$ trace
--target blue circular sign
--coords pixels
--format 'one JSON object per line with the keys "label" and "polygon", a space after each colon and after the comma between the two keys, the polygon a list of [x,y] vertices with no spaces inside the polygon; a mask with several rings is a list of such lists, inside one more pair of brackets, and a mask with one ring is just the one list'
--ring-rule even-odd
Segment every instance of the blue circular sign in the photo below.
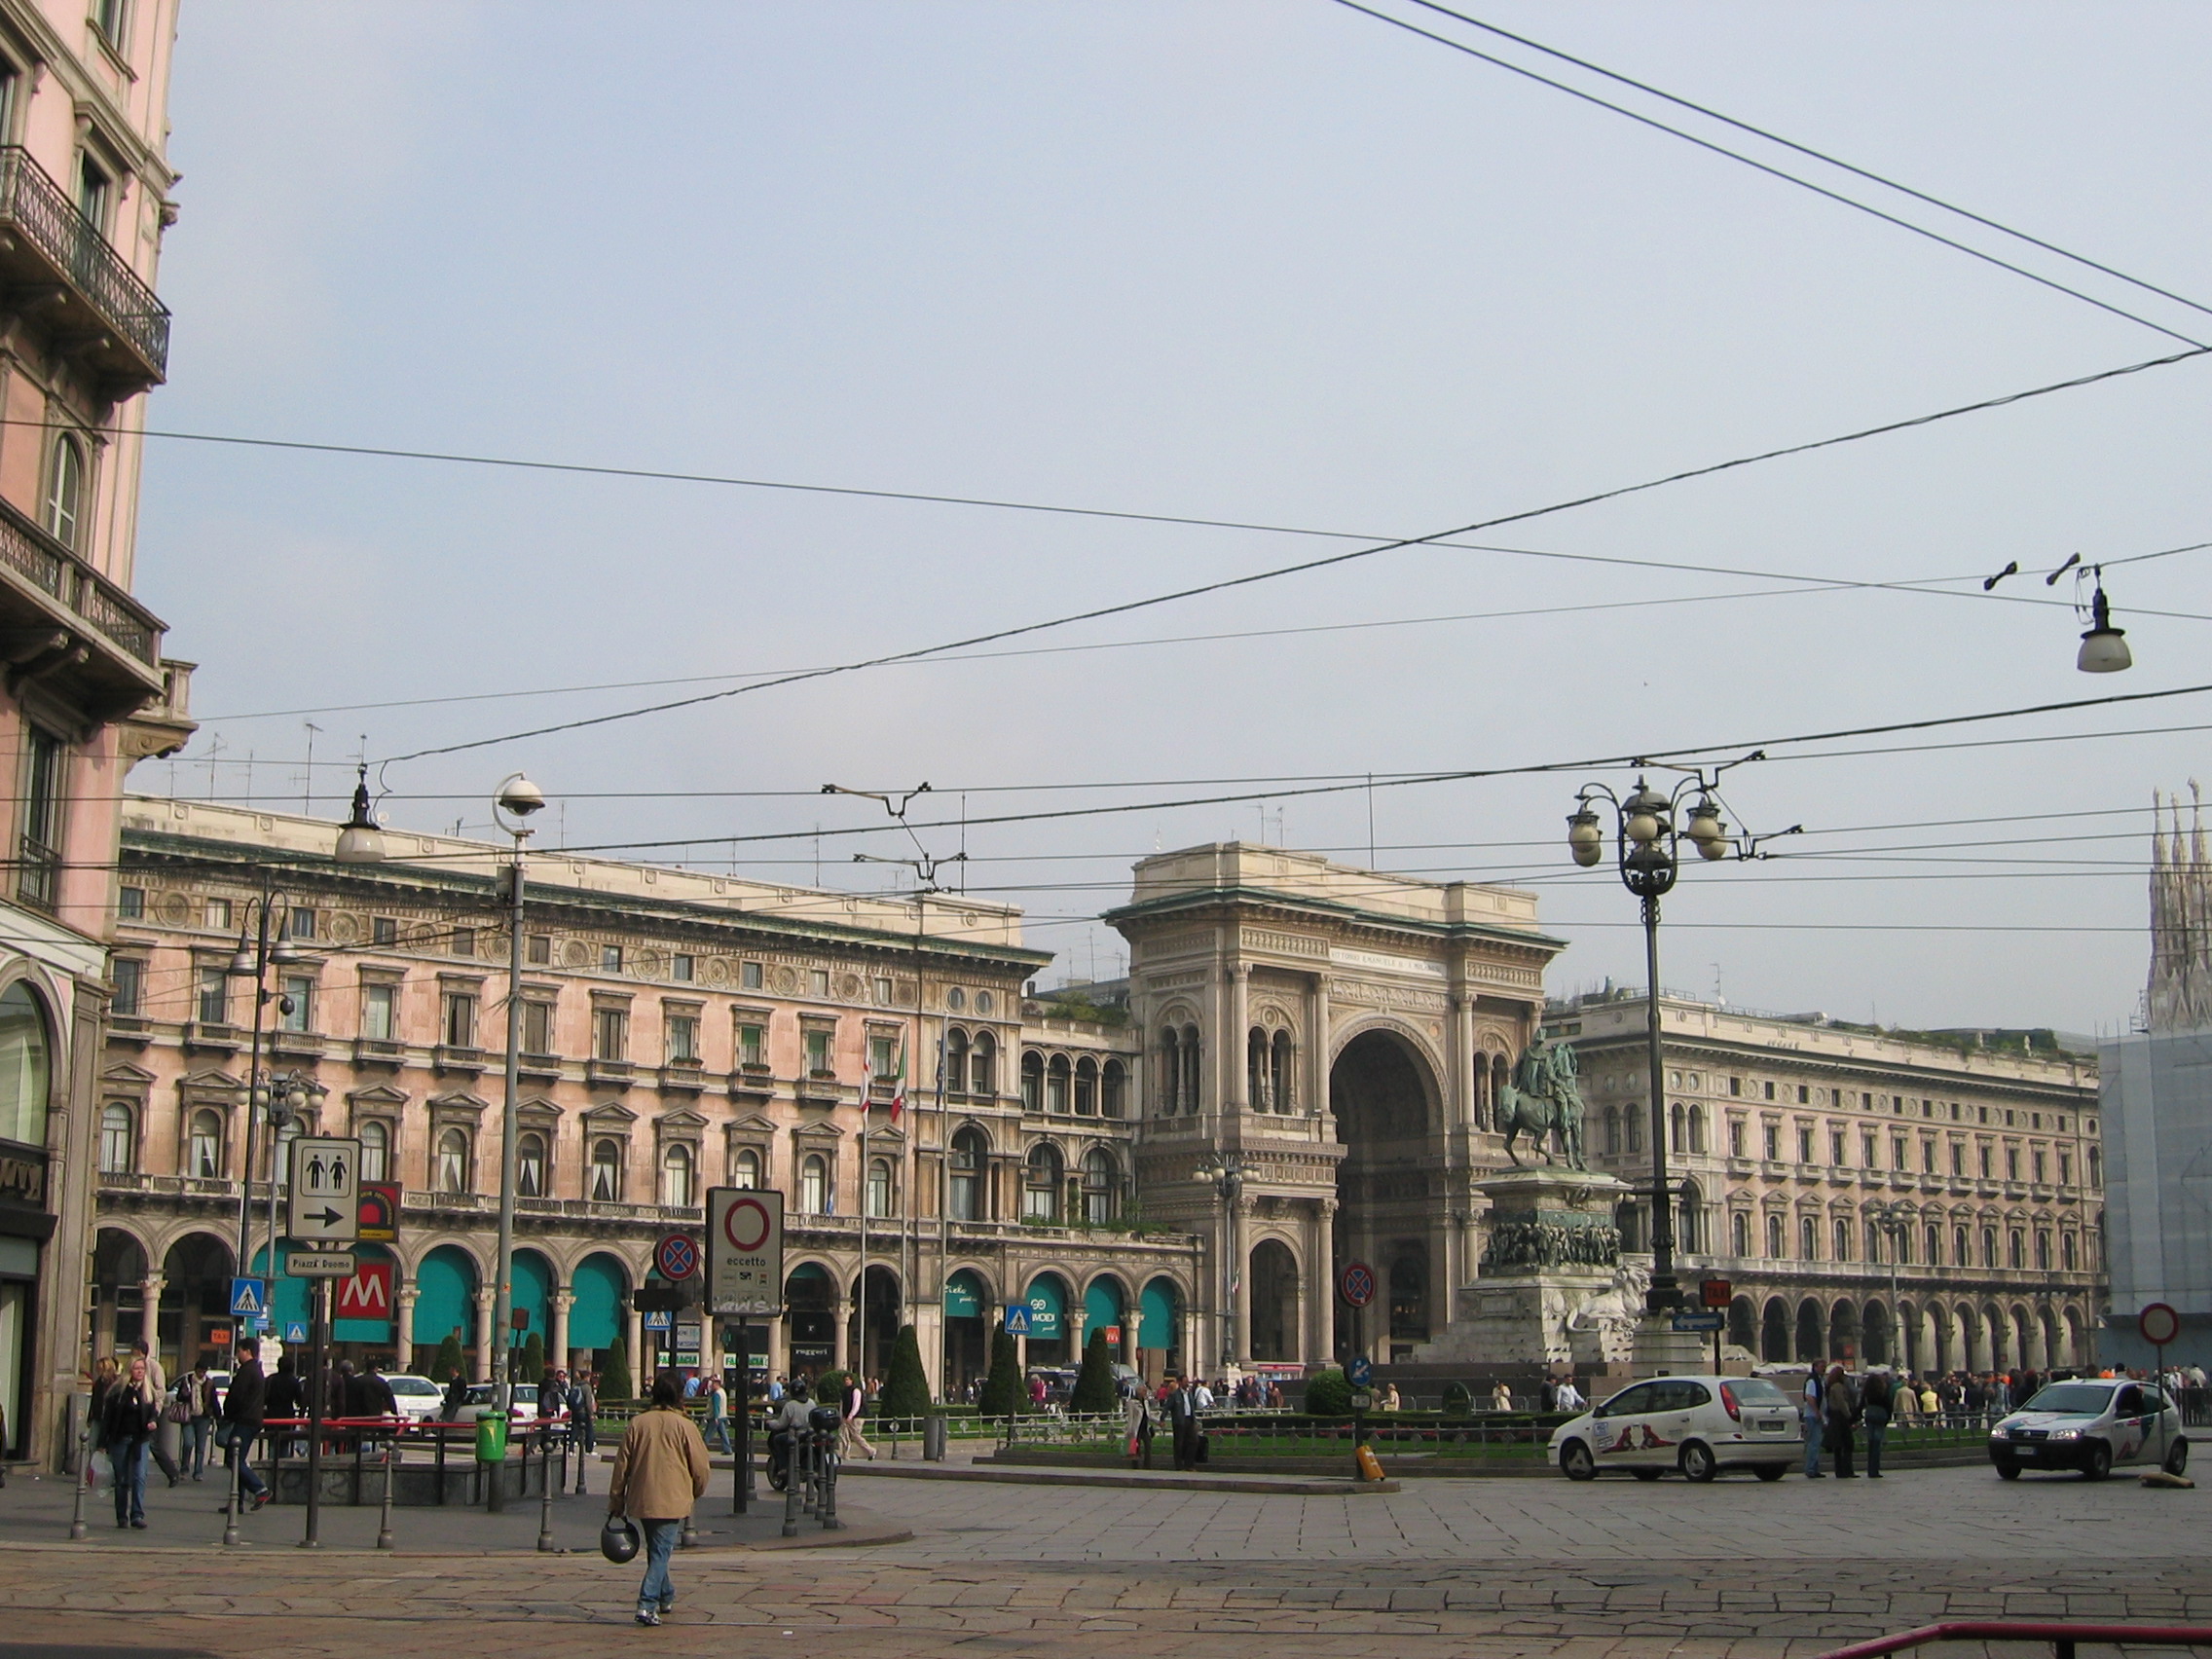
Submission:
{"label": "blue circular sign", "polygon": [[696,1241],[687,1235],[669,1235],[660,1239],[655,1248],[654,1263],[663,1278],[673,1281],[683,1280],[697,1272],[700,1260],[700,1250]]}
{"label": "blue circular sign", "polygon": [[1356,1309],[1364,1308],[1374,1302],[1377,1286],[1373,1269],[1364,1263],[1354,1262],[1347,1265],[1341,1273],[1339,1282],[1340,1294],[1348,1305]]}

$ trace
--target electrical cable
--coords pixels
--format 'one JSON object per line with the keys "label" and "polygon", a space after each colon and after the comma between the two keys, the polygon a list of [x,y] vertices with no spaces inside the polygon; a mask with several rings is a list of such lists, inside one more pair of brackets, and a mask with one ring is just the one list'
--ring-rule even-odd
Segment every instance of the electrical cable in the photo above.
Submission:
{"label": "electrical cable", "polygon": [[1340,6],[1515,74],[1751,167],[2019,276],[2178,341],[2199,346],[2191,336],[1983,250],[1729,148],[1516,63],[1353,0],[1334,0]]}
{"label": "electrical cable", "polygon": [[1429,0],[1412,0],[1417,5],[1664,100],[1899,193],[2199,313],[2212,315],[2210,307],[1937,197],[1716,110]]}
{"label": "electrical cable", "polygon": [[459,743],[433,746],[384,758],[381,767],[666,713],[812,680],[894,664],[1258,584],[1512,523],[1523,522],[1781,459],[1812,453],[2138,374],[2205,356],[2212,349],[2194,345],[2190,350],[1824,438],[1776,448],[1471,523],[1422,536],[1408,537],[1025,624],[1016,625],[940,644],[798,673],[691,697]]}

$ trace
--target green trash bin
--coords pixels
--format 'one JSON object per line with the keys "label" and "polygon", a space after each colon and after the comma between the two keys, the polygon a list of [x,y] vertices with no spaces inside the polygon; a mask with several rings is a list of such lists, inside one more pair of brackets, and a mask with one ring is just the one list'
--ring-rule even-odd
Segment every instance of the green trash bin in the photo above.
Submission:
{"label": "green trash bin", "polygon": [[477,1460],[488,1463],[504,1463],[507,1449],[508,1419],[505,1414],[495,1411],[486,1411],[477,1419],[475,1454]]}

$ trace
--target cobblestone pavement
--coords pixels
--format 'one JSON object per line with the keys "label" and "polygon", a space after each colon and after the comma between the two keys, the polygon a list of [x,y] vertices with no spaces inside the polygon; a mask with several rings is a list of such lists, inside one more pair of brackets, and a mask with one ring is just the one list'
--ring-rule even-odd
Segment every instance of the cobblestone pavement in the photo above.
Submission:
{"label": "cobblestone pavement", "polygon": [[[14,1541],[0,1551],[1,1659],[29,1642],[224,1651],[280,1645],[299,1655],[396,1659],[504,1645],[558,1659],[630,1643],[688,1654],[824,1643],[868,1659],[1031,1653],[1335,1659],[1380,1652],[1397,1659],[1784,1659],[1944,1617],[2104,1618],[2212,1624],[2212,1552],[2205,1546],[2206,1493],[2050,1479],[2001,1486],[1986,1470],[1954,1468],[1853,1484],[1468,1482],[1411,1483],[1402,1494],[1358,1499],[851,1481],[875,1516],[914,1529],[913,1541],[864,1550],[680,1556],[676,1569],[682,1604],[659,1632],[627,1623],[637,1574],[589,1555],[305,1553],[269,1542],[242,1553],[138,1538],[125,1566],[113,1534],[82,1545]],[[155,1528],[177,1538],[158,1501]],[[0,1492],[0,1519],[22,1498]]]}

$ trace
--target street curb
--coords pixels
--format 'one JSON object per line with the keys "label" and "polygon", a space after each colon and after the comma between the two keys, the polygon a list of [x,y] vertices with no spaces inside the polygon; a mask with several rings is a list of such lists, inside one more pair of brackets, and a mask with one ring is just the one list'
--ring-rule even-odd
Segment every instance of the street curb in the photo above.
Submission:
{"label": "street curb", "polygon": [[1087,1472],[1071,1467],[945,1468],[883,1466],[848,1463],[840,1470],[840,1479],[861,1476],[924,1480],[1179,1491],[1349,1496],[1396,1493],[1402,1490],[1397,1481],[1358,1482],[1349,1479],[1240,1478],[1230,1476],[1182,1477],[1114,1470]]}

